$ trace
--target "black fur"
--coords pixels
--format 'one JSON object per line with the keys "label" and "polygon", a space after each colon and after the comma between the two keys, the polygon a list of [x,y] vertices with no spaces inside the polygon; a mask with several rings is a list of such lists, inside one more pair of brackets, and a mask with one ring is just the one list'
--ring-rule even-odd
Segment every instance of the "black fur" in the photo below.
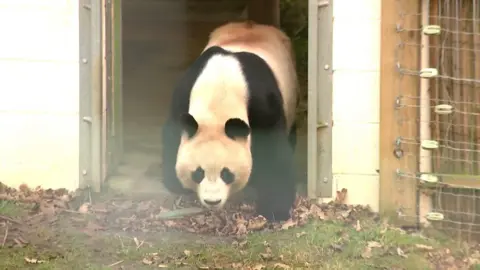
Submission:
{"label": "black fur", "polygon": [[227,120],[225,124],[225,132],[228,137],[232,139],[243,138],[241,139],[246,139],[251,132],[250,128],[247,123],[246,123],[242,120],[238,118],[233,118],[228,120]]}
{"label": "black fur", "polygon": [[189,113],[185,113],[181,115],[180,116],[180,123],[182,127],[183,130],[186,131],[187,134],[189,138],[192,138],[196,133],[198,129],[198,124],[192,115],[188,114]]}
{"label": "black fur", "polygon": [[[293,152],[296,143],[295,134],[295,125],[293,125],[289,135],[286,131],[286,120],[281,93],[273,73],[265,61],[256,55],[247,52],[235,53],[229,52],[219,47],[211,47],[204,52],[190,67],[179,81],[173,94],[169,118],[163,128],[163,169],[165,186],[171,191],[177,193],[184,193],[189,191],[184,190],[176,176],[175,170],[176,158],[182,129],[179,120],[180,115],[188,112],[190,93],[196,80],[211,57],[218,54],[229,55],[234,55],[241,63],[244,75],[248,84],[249,94],[248,115],[252,138],[252,147],[253,165],[252,172],[249,182],[258,191],[257,212],[270,220],[287,220],[290,216],[290,211],[295,198],[295,178]],[[235,129],[234,136],[246,131]]]}

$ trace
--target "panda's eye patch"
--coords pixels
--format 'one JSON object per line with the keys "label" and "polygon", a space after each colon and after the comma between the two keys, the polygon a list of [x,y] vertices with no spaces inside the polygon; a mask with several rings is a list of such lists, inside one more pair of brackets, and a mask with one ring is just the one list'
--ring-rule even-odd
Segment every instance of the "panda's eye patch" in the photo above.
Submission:
{"label": "panda's eye patch", "polygon": [[204,179],[205,175],[205,174],[204,170],[200,167],[199,167],[194,171],[192,172],[191,177],[192,181],[193,181],[198,184]]}
{"label": "panda's eye patch", "polygon": [[235,175],[227,168],[223,168],[220,174],[221,179],[228,185],[229,184],[233,183],[235,179]]}

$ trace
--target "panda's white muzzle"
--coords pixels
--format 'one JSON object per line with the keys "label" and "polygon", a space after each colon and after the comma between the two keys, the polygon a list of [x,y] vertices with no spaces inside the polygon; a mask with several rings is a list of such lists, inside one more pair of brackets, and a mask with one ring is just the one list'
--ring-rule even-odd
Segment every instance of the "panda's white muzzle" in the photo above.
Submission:
{"label": "panda's white muzzle", "polygon": [[218,209],[223,207],[228,198],[229,192],[229,187],[222,179],[218,178],[214,180],[209,180],[211,179],[204,178],[198,185],[197,189],[197,193],[201,204],[208,208]]}

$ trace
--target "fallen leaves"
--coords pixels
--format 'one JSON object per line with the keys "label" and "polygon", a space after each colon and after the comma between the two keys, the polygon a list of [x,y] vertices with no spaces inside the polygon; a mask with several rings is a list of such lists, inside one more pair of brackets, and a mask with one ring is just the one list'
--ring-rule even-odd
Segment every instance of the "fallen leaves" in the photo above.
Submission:
{"label": "fallen leaves", "polygon": [[[342,220],[357,224],[357,230],[362,229],[356,217],[359,213],[370,212],[369,207],[343,205],[347,192],[345,188],[337,193],[337,198],[332,202],[325,204],[315,203],[306,198],[298,197],[292,210],[292,216],[289,220],[279,223],[270,223],[262,216],[256,214],[254,205],[242,203],[238,204],[231,203],[227,208],[216,211],[208,211],[201,206],[194,197],[180,196],[170,205],[154,200],[148,200],[136,201],[118,196],[107,201],[97,202],[92,202],[90,194],[75,210],[70,210],[69,203],[75,195],[64,190],[44,190],[39,187],[32,189],[25,185],[21,185],[18,190],[12,189],[0,184],[0,199],[31,202],[35,205],[34,209],[40,216],[35,217],[35,223],[45,217],[52,220],[61,212],[76,214],[71,220],[82,225],[81,230],[90,235],[97,231],[109,229],[119,229],[126,232],[160,232],[172,229],[185,231],[200,234],[208,234],[220,236],[235,236],[240,237],[256,231],[265,231],[288,230],[292,228],[302,226],[312,219],[319,220]],[[91,220],[87,221],[87,217],[81,215],[88,215]]]}
{"label": "fallen leaves", "polygon": [[[230,236],[243,237],[252,232],[263,231],[267,232],[285,230],[302,226],[311,220],[335,220],[346,221],[356,226],[357,230],[362,230],[358,219],[366,215],[371,215],[371,211],[368,207],[343,205],[333,201],[329,203],[316,203],[306,198],[298,197],[292,210],[292,216],[288,221],[271,223],[262,216],[256,214],[254,205],[242,203],[238,204],[230,203],[225,209],[214,211],[208,211],[201,207],[194,197],[183,196],[171,201],[171,205],[154,200],[148,200],[136,201],[118,196],[98,206],[94,203],[86,202],[79,207],[77,213],[94,213],[95,223],[103,227],[111,229],[119,229],[126,232],[163,232],[169,230],[185,231],[198,234],[206,234],[220,236]],[[100,211],[94,209],[101,209]]]}

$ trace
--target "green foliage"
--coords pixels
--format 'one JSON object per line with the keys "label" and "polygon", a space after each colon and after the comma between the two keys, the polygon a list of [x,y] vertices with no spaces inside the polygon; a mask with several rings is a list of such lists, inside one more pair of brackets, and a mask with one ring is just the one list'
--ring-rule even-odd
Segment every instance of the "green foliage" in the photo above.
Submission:
{"label": "green foliage", "polygon": [[280,26],[287,35],[291,38],[294,48],[297,64],[297,69],[301,80],[306,79],[308,58],[308,0],[280,0]]}
{"label": "green foliage", "polygon": [[282,29],[291,39],[295,55],[300,89],[299,105],[297,112],[297,123],[299,127],[305,124],[307,112],[307,105],[308,61],[308,0],[280,0],[280,26]]}

